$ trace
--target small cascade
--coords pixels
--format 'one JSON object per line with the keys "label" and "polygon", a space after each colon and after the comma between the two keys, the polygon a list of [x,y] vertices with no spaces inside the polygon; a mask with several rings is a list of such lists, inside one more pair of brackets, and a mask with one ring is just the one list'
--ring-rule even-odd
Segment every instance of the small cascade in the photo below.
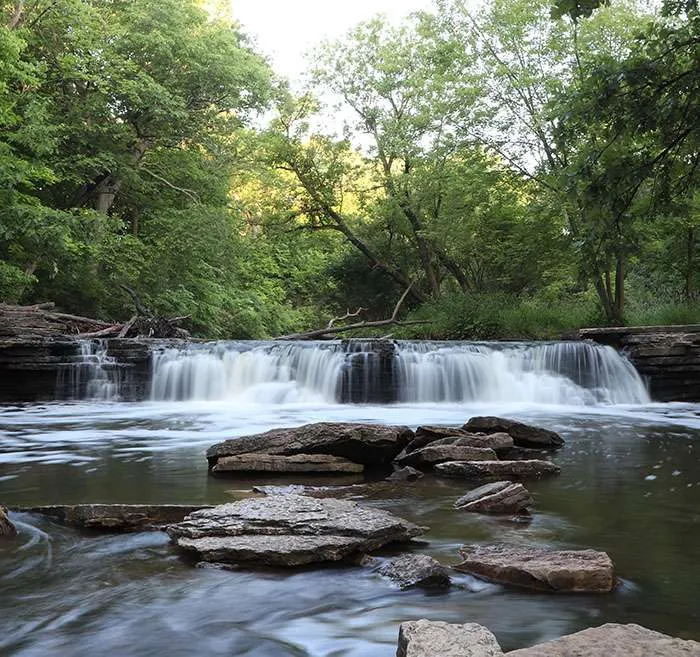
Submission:
{"label": "small cascade", "polygon": [[110,401],[118,400],[121,380],[121,368],[113,357],[108,355],[107,341],[103,339],[79,340],[79,352],[74,358],[73,362],[62,365],[59,370],[57,386],[57,396],[62,399],[68,399],[75,400],[80,399]]}
{"label": "small cascade", "polygon": [[398,343],[395,364],[399,402],[516,402],[573,405],[648,403],[651,399],[639,375],[629,361],[611,347],[582,342],[561,342],[537,344],[515,343]]}

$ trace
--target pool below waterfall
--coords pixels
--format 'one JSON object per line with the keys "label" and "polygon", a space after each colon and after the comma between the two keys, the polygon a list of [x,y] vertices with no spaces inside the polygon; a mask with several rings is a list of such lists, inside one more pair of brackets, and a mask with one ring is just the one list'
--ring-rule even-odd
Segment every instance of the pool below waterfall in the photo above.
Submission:
{"label": "pool below waterfall", "polygon": [[[551,457],[563,469],[560,477],[526,483],[535,498],[534,520],[527,524],[455,511],[451,504],[469,488],[464,482],[426,477],[399,493],[383,490],[361,500],[431,528],[414,549],[456,564],[458,547],[469,542],[508,541],[567,548],[593,548],[609,552],[621,582],[610,595],[550,595],[519,592],[458,574],[448,594],[402,591],[367,567],[345,565],[296,570],[228,571],[194,568],[179,558],[162,532],[110,535],[81,532],[32,514],[12,513],[20,536],[0,544],[0,655],[69,657],[94,652],[128,656],[227,655],[259,657],[392,657],[400,622],[418,618],[483,624],[492,630],[506,651],[607,622],[634,622],[676,636],[700,640],[700,564],[700,404],[653,404],[632,367],[611,350],[583,355],[563,347],[534,353],[531,346],[449,345],[409,347],[392,356],[393,381],[402,381],[390,403],[341,403],[343,386],[356,392],[379,376],[366,352],[319,346],[297,354],[268,345],[200,346],[186,352],[162,351],[155,360],[151,401],[123,402],[98,398],[118,396],[118,386],[98,365],[91,376],[110,385],[108,395],[92,384],[88,399],[0,407],[0,502],[8,506],[90,502],[157,503],[220,503],[240,498],[262,479],[208,477],[205,449],[217,441],[273,428],[322,421],[375,422],[408,425],[460,425],[473,415],[501,415],[558,431],[567,443]],[[352,357],[364,364],[352,373]]]}

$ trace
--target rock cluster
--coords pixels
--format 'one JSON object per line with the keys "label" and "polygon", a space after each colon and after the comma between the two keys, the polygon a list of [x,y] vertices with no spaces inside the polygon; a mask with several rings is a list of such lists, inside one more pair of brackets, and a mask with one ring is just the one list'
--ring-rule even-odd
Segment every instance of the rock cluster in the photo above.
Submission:
{"label": "rock cluster", "polygon": [[[516,447],[526,451],[534,447],[550,449],[562,446],[563,440],[553,432],[500,418],[473,418],[462,427],[420,427],[414,432],[407,427],[372,424],[318,423],[292,428],[275,429],[264,433],[225,441],[213,446],[206,452],[212,474],[241,473],[322,473],[326,474],[359,473],[366,469],[388,469],[393,462],[395,468],[411,468],[470,478],[497,476],[527,477],[557,472],[549,462],[530,459],[531,466],[518,465],[516,461],[498,460]],[[459,475],[459,467],[441,468],[446,463],[472,464],[476,462],[501,463],[493,467],[498,473],[474,474]]]}

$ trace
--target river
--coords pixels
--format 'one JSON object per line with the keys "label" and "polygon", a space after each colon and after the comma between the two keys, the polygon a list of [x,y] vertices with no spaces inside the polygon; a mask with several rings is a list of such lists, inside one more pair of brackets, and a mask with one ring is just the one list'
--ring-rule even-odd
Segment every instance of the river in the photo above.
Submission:
{"label": "river", "polygon": [[[467,542],[498,540],[608,551],[621,581],[614,594],[553,596],[514,591],[459,574],[448,594],[400,591],[368,567],[336,566],[295,571],[223,571],[193,568],[179,559],[164,534],[99,535],[67,528],[36,515],[11,513],[20,533],[17,539],[0,543],[0,655],[71,656],[96,652],[126,656],[247,655],[258,657],[392,657],[400,622],[416,618],[482,623],[492,630],[506,651],[606,622],[634,622],[680,637],[700,640],[700,567],[696,558],[700,539],[700,405],[655,403],[633,396],[639,394],[633,384],[611,377],[606,365],[598,375],[572,376],[570,363],[523,367],[499,346],[486,369],[492,386],[482,395],[471,393],[463,381],[484,381],[434,349],[412,347],[401,367],[406,371],[427,353],[427,369],[407,373],[410,400],[379,404],[340,404],[328,371],[343,361],[317,352],[314,376],[303,379],[299,362],[281,373],[279,361],[265,376],[248,361],[245,375],[233,362],[244,350],[199,351],[188,364],[181,354],[165,353],[155,367],[153,400],[141,402],[104,401],[93,388],[92,399],[0,407],[0,502],[10,506],[85,502],[219,503],[245,496],[257,480],[208,477],[204,450],[217,441],[273,428],[329,420],[417,425],[426,424],[460,425],[473,415],[498,414],[558,430],[567,443],[553,458],[563,469],[560,477],[526,484],[537,501],[533,521],[526,525],[452,510],[452,503],[467,490],[464,482],[427,477],[399,494],[373,493],[364,501],[431,528],[416,548],[450,564],[458,561],[457,548]],[[459,380],[462,398],[450,387]]]}

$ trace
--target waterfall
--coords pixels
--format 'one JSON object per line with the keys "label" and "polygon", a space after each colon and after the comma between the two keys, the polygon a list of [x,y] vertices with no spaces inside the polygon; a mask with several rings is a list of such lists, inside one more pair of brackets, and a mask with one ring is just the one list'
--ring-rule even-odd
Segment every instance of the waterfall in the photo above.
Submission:
{"label": "waterfall", "polygon": [[70,400],[83,399],[109,401],[118,399],[121,380],[121,368],[114,358],[108,355],[107,341],[103,339],[86,340],[78,341],[79,352],[71,362],[61,365],[58,375],[57,388],[57,397]]}
{"label": "waterfall", "polygon": [[428,402],[523,402],[572,405],[647,403],[649,397],[643,382],[630,362],[610,347],[583,342],[535,343],[465,343],[361,341],[350,340],[326,342],[228,342],[191,345],[184,349],[164,348],[154,352],[151,393],[152,400],[227,400],[276,404],[298,402],[355,403]]}
{"label": "waterfall", "polygon": [[582,342],[561,342],[536,344],[514,343],[402,343],[397,351],[395,366],[400,402],[454,402],[467,401],[490,402],[523,402],[571,405],[645,403],[650,401],[648,393],[640,377],[630,362],[611,347]]}

